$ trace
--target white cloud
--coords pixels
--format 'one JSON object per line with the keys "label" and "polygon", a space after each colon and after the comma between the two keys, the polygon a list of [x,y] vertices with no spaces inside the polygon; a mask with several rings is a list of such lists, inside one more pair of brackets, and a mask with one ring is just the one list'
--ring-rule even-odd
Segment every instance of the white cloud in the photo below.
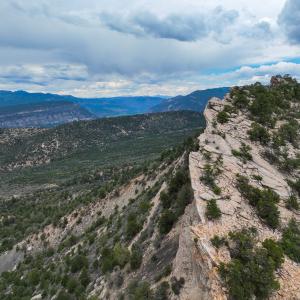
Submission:
{"label": "white cloud", "polygon": [[[300,46],[286,43],[284,33],[277,23],[277,19],[284,5],[285,0],[273,0],[271,5],[261,5],[261,1],[231,0],[188,0],[184,1],[170,0],[160,1],[128,0],[125,6],[122,0],[101,1],[95,0],[50,0],[2,0],[0,4],[0,88],[33,90],[76,94],[82,96],[88,96],[130,94],[171,94],[184,93],[196,88],[232,84],[257,78],[264,78],[269,63],[299,57]],[[244,76],[245,70],[239,66],[263,64],[261,71],[257,68],[252,69],[259,75],[250,75],[250,71]],[[279,64],[273,64],[273,72],[280,73]],[[238,70],[226,74],[226,69]],[[291,65],[284,65],[284,69],[289,69]],[[290,73],[298,72],[295,67]]]}

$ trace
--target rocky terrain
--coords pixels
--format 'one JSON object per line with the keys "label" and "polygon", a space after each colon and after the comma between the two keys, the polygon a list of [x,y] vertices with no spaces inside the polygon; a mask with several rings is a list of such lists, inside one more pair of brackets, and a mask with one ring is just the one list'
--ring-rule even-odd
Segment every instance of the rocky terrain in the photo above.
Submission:
{"label": "rocky terrain", "polygon": [[[123,299],[127,300],[154,299],[190,300],[213,299],[300,299],[300,218],[299,207],[300,185],[299,174],[300,158],[299,154],[300,86],[293,78],[276,76],[267,87],[260,84],[235,88],[222,100],[214,98],[209,101],[204,113],[207,125],[205,131],[197,138],[188,140],[180,147],[164,152],[159,159],[135,173],[131,172],[123,181],[114,181],[106,193],[95,189],[85,193],[79,190],[74,193],[49,194],[62,211],[64,203],[69,203],[70,208],[45,226],[26,234],[9,250],[0,256],[0,299]],[[14,215],[8,214],[1,218],[4,225],[15,223]],[[37,194],[36,199],[43,198],[43,194]],[[52,209],[52,201],[47,209]],[[19,199],[14,199],[16,206]]]}
{"label": "rocky terrain", "polygon": [[[221,262],[228,262],[230,258],[230,251],[224,246],[218,248],[214,247],[211,241],[215,236],[225,237],[230,232],[253,227],[257,229],[259,243],[266,239],[280,240],[282,235],[282,228],[286,227],[289,221],[293,218],[299,222],[300,218],[299,210],[288,209],[286,203],[294,192],[288,181],[299,178],[299,166],[292,172],[286,172],[266,159],[264,154],[267,146],[255,141],[251,141],[249,134],[253,122],[246,112],[238,111],[231,114],[227,121],[222,124],[218,122],[218,117],[225,107],[234,107],[234,99],[228,95],[224,101],[217,99],[210,100],[204,113],[207,123],[206,131],[199,137],[200,151],[190,154],[189,166],[191,179],[195,200],[194,204],[199,216],[199,223],[189,227],[190,231],[182,233],[180,238],[186,241],[182,243],[183,251],[194,252],[188,262],[191,267],[186,274],[191,279],[190,285],[182,290],[180,299],[228,299],[228,292],[223,283],[217,270]],[[258,215],[256,210],[243,196],[237,186],[236,182],[237,174],[249,178],[251,185],[260,188],[269,188],[279,196],[278,208],[280,216],[280,226],[272,228]],[[276,277],[281,287],[269,298],[274,299],[300,299],[300,264],[285,256],[285,261],[280,269],[276,273]],[[222,161],[219,165],[220,171],[215,177],[216,186],[220,187],[220,192],[215,193],[212,187],[208,185],[202,179],[207,169],[207,164],[213,165],[218,161]],[[221,217],[217,220],[212,220],[207,217],[207,204],[214,198],[221,212]],[[235,155],[235,150],[240,148],[243,143],[248,146],[252,157],[247,161],[243,161]],[[290,144],[288,146],[290,156],[295,157],[299,154],[299,150]],[[182,264],[181,258],[185,256],[180,253],[181,247],[179,247],[179,265]],[[182,267],[178,270],[178,274],[185,274],[184,268]],[[193,249],[185,249],[188,242]],[[190,273],[195,271],[198,264],[197,274]],[[295,106],[299,112],[299,102]],[[194,244],[185,240],[187,240],[195,240]],[[279,125],[274,125],[274,132]],[[281,120],[281,124],[286,122]],[[188,264],[184,260],[184,265]]]}

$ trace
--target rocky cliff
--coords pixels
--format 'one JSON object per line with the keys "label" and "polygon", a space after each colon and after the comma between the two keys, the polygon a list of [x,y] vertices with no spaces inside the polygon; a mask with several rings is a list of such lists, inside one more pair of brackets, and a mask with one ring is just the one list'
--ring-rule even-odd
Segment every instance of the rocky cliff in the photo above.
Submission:
{"label": "rocky cliff", "polygon": [[[287,202],[294,193],[289,182],[298,177],[299,173],[297,169],[292,172],[284,171],[267,159],[265,154],[267,146],[249,138],[249,133],[253,127],[251,117],[244,111],[232,109],[234,105],[234,99],[228,94],[223,101],[216,98],[210,100],[204,112],[207,123],[206,131],[199,136],[199,151],[190,153],[189,162],[189,167],[192,187],[194,192],[194,207],[198,215],[192,224],[187,224],[181,232],[179,246],[174,268],[176,274],[185,277],[186,283],[181,292],[180,299],[228,299],[228,289],[221,278],[218,270],[221,263],[227,263],[231,260],[229,248],[224,245],[218,248],[213,245],[212,241],[214,237],[226,237],[231,232],[253,227],[257,229],[257,243],[259,244],[267,238],[279,241],[282,236],[282,230],[292,218],[300,221],[300,213],[296,210],[288,209]],[[237,177],[242,178],[247,178],[249,186],[257,187],[259,189],[269,189],[275,192],[279,197],[278,207],[279,213],[279,225],[271,227],[258,213],[256,208],[247,200],[237,185]],[[285,255],[283,264],[276,272],[275,276],[280,285],[279,289],[271,295],[271,299],[300,299],[300,265]],[[208,202],[215,201],[222,215],[215,219],[209,218],[207,211]],[[287,144],[291,157],[297,157],[298,149],[291,144]],[[243,159],[242,155],[238,155],[241,148],[246,149],[249,155],[248,159]],[[223,123],[221,117],[225,107],[228,117]],[[273,132],[285,121],[280,120],[274,127]],[[204,179],[211,174],[211,182]],[[217,172],[209,171],[216,167]],[[300,108],[295,103],[295,107]]]}
{"label": "rocky cliff", "polygon": [[[205,131],[198,137],[188,139],[182,146],[165,151],[161,157],[136,173],[128,169],[106,187],[106,191],[97,187],[88,191],[79,190],[33,194],[33,200],[41,199],[45,203],[47,195],[61,205],[55,209],[64,210],[63,203],[69,203],[70,207],[53,222],[18,239],[18,244],[0,256],[0,298],[6,300],[23,298],[34,299],[53,299],[196,300],[300,299],[300,181],[299,177],[300,157],[300,84],[289,77],[274,77],[268,87],[258,84],[233,89],[223,100],[214,98],[209,101],[204,113],[207,125]],[[5,226],[16,223],[16,217],[11,214],[0,220]],[[13,203],[16,208],[19,200],[15,198]]]}

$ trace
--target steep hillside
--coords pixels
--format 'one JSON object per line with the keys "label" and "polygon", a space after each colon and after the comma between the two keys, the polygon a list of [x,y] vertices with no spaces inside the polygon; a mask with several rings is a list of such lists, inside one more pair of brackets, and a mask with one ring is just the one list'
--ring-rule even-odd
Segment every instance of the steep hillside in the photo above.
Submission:
{"label": "steep hillside", "polygon": [[75,177],[89,178],[88,173],[92,170],[97,173],[95,170],[121,166],[128,164],[133,165],[140,164],[158,157],[162,151],[178,144],[187,137],[196,133],[205,125],[203,117],[200,113],[192,112],[171,112],[154,114],[101,119],[97,120],[76,122],[48,129],[4,129],[0,135],[0,174],[1,194],[10,193],[7,189],[12,185],[17,185],[21,187],[25,185],[63,183]]}
{"label": "steep hillside", "polygon": [[184,110],[190,110],[194,111],[203,112],[206,105],[209,99],[213,97],[224,98],[225,94],[229,92],[229,88],[219,88],[203,90],[196,91],[188,95],[184,96],[179,96],[162,101],[161,103],[151,108],[151,112],[173,111]]}
{"label": "steep hillside", "polygon": [[[211,99],[204,113],[207,121],[207,128],[199,138],[200,151],[191,153],[189,167],[195,199],[195,207],[200,219],[198,224],[190,228],[180,236],[182,240],[195,240],[192,249],[188,249],[185,243],[180,244],[178,251],[181,255],[174,266],[177,274],[185,275],[187,283],[181,294],[181,299],[253,299],[254,295],[258,299],[300,299],[300,250],[299,177],[300,155],[299,149],[300,135],[299,125],[300,115],[300,84],[288,77],[274,77],[270,86],[266,87],[259,84],[233,89],[230,95],[223,101]],[[195,281],[194,275],[186,264],[193,264],[200,282]],[[194,253],[188,257],[188,261],[181,259],[184,253]]]}
{"label": "steep hillside", "polygon": [[0,128],[20,128],[37,127],[35,128],[44,127],[51,127],[70,122],[81,120],[85,120],[94,119],[95,115],[91,114],[90,112],[76,104],[70,102],[64,101],[58,102],[47,102],[27,104],[11,106],[1,107],[0,114]]}
{"label": "steep hillside", "polygon": [[[273,77],[269,87],[259,84],[233,88],[223,101],[215,98],[210,100],[204,113],[208,125],[198,138],[189,139],[181,146],[167,150],[158,158],[137,169],[131,166],[118,170],[114,176],[84,188],[76,183],[36,192],[25,197],[8,199],[0,202],[1,219],[0,236],[2,254],[0,258],[0,298],[5,300],[18,299],[103,299],[146,300],[169,299],[173,300],[246,299],[300,299],[300,216],[299,212],[300,182],[299,174],[300,158],[300,84],[288,76],[282,77]],[[36,133],[27,131],[23,136],[31,136]]]}
{"label": "steep hillside", "polygon": [[[49,299],[116,299],[130,295],[136,299],[145,299],[152,294],[149,283],[155,287],[155,300],[171,291],[169,285],[162,280],[170,276],[178,247],[178,236],[181,226],[175,226],[192,200],[192,193],[188,173],[188,153],[197,146],[191,139],[182,146],[164,153],[160,159],[136,173],[127,171],[123,176],[123,181],[115,181],[110,183],[111,190],[95,188],[78,194],[55,190],[36,193],[32,196],[1,202],[2,222],[4,226],[0,230],[2,246],[11,248],[16,241],[17,245],[0,256],[0,271],[5,273],[0,277],[0,298],[5,300],[22,298]],[[172,278],[173,288],[177,292],[183,284],[181,278]],[[15,264],[19,266],[13,271],[3,272],[14,268]],[[163,206],[161,200],[163,193],[165,198]],[[142,281],[147,277],[147,282]]]}

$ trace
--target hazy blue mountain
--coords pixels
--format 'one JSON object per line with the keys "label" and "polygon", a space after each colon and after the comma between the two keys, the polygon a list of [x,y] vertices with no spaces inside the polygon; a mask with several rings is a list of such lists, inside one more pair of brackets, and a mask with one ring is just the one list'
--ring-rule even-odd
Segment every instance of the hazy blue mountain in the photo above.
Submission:
{"label": "hazy blue mountain", "polygon": [[229,90],[229,88],[218,88],[200,91],[196,91],[186,96],[179,96],[168,99],[161,97],[151,97],[147,96],[127,97],[97,98],[79,98],[71,96],[65,96],[47,93],[30,93],[23,91],[18,91],[14,92],[8,91],[0,91],[0,127],[49,127],[78,120],[141,114],[152,112],[157,112],[187,110],[202,112],[204,109],[208,100],[214,96],[222,98]]}
{"label": "hazy blue mountain", "polygon": [[224,98],[225,94],[229,92],[229,87],[222,87],[218,88],[203,90],[199,90],[185,96],[177,96],[173,98],[163,100],[160,104],[152,107],[151,111],[154,112],[172,111],[185,110],[189,110],[201,112],[204,111],[206,105],[209,99],[213,97]]}
{"label": "hazy blue mountain", "polygon": [[29,93],[25,91],[14,91],[16,92],[8,91],[0,91],[0,107],[13,106],[19,105],[36,103],[60,101],[72,101],[74,97],[70,96],[63,96],[54,94],[46,93]]}
{"label": "hazy blue mountain", "polygon": [[2,107],[0,107],[0,128],[11,128],[34,127],[51,127],[62,124],[80,120],[90,120],[96,117],[84,108],[77,104],[71,102],[65,101],[50,101],[46,102],[23,104],[13,105]]}
{"label": "hazy blue mountain", "polygon": [[73,98],[73,102],[75,102],[79,104],[98,117],[118,116],[139,114],[148,113],[152,107],[158,105],[164,101],[164,99],[157,97],[141,96],[136,97],[123,97],[103,98],[89,99]]}
{"label": "hazy blue mountain", "polygon": [[149,112],[150,108],[161,103],[164,99],[160,97],[138,96],[140,97],[123,97],[101,98],[78,98],[71,96],[65,96],[53,94],[35,93],[30,93],[23,91],[18,91],[14,92],[8,91],[0,91],[0,110],[4,107],[11,106],[17,107],[17,105],[21,105],[48,102],[59,102],[63,101],[64,103],[69,102],[75,103],[84,108],[97,117],[104,117],[139,114]]}

